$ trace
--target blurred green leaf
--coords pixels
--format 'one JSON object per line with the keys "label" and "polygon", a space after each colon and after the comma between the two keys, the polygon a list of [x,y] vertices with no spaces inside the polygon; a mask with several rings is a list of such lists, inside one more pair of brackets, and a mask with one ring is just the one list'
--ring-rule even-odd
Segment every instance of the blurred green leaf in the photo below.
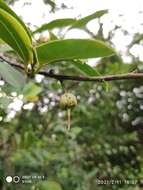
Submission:
{"label": "blurred green leaf", "polygon": [[22,89],[25,84],[25,80],[26,80],[25,76],[20,72],[7,63],[5,62],[0,62],[0,75],[3,79],[5,81],[9,84],[16,88],[17,89]]}
{"label": "blurred green leaf", "polygon": [[[17,94],[21,93],[22,87],[20,88],[16,88],[16,87],[11,85],[7,83],[8,84],[5,84],[1,87],[2,91],[6,93],[8,95],[12,93],[12,92],[16,92]],[[25,83],[24,84],[25,86]]]}
{"label": "blurred green leaf", "polygon": [[39,86],[31,82],[27,83],[29,84],[26,84],[23,90],[22,94],[24,95],[24,99],[30,101],[37,101],[37,96],[42,90],[43,89]]}
{"label": "blurred green leaf", "polygon": [[72,131],[70,132],[77,136],[80,132],[81,134],[82,129],[79,127],[74,127],[70,130]]}
{"label": "blurred green leaf", "polygon": [[7,97],[1,97],[0,100],[0,107],[4,109],[6,109],[10,103],[11,101],[12,100]]}
{"label": "blurred green leaf", "polygon": [[0,45],[0,51],[1,53],[13,51],[13,49],[9,46],[6,44],[5,45],[5,41],[2,45],[0,43],[1,47]]}
{"label": "blurred green leaf", "polygon": [[62,190],[61,186],[59,186],[61,185],[54,181],[48,181],[46,182],[42,182],[37,185],[38,189],[39,190]]}
{"label": "blurred green leaf", "polygon": [[1,38],[0,41],[0,45],[4,45],[5,43]]}

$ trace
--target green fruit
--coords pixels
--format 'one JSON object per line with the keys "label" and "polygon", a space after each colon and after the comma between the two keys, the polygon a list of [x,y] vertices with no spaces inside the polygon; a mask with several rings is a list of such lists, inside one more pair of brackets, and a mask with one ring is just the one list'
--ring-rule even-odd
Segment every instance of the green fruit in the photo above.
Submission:
{"label": "green fruit", "polygon": [[74,108],[77,104],[77,100],[75,96],[71,93],[65,93],[61,96],[60,101],[60,106],[65,109],[67,109]]}

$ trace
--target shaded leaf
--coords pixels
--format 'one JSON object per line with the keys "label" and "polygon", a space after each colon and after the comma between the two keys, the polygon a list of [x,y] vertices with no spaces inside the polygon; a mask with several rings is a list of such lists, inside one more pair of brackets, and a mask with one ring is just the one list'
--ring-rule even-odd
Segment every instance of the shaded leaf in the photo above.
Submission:
{"label": "shaded leaf", "polygon": [[[83,63],[80,61],[74,61],[72,62],[79,71],[86,75],[91,77],[96,76],[102,76],[99,71],[95,69],[89,65],[85,63]],[[109,83],[107,81],[103,81],[103,86],[108,93],[109,87]]]}
{"label": "shaded leaf", "polygon": [[4,109],[6,109],[11,102],[11,100],[7,97],[1,97],[0,100],[0,107]]}
{"label": "shaded leaf", "polygon": [[2,91],[8,95],[12,93],[12,92],[16,92],[17,94],[21,93],[21,90],[23,89],[19,88],[15,88],[15,86],[13,86],[7,83],[8,84],[5,84],[1,87]]}
{"label": "shaded leaf", "polygon": [[92,67],[84,62],[80,61],[73,61],[72,64],[74,64],[74,65],[79,71],[88,76],[96,76],[100,74]]}
{"label": "shaded leaf", "polygon": [[43,44],[39,46],[36,48],[38,56],[39,62],[40,64],[44,64],[60,60],[71,59],[83,59],[92,58],[109,56],[116,53],[115,52],[111,47],[110,47],[103,42],[99,41],[100,40],[81,39],[68,39],[64,40],[57,40]]}
{"label": "shaded leaf", "polygon": [[0,62],[0,75],[3,79],[5,81],[9,84],[18,89],[24,88],[23,87],[25,84],[25,80],[26,80],[23,74],[11,66],[5,62]]}

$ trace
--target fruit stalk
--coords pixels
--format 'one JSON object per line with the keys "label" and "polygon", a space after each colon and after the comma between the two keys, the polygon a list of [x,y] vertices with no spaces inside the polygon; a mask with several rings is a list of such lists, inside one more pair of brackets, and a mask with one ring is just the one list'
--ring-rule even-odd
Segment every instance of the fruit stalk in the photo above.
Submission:
{"label": "fruit stalk", "polygon": [[67,124],[68,128],[67,126],[67,131],[70,131],[71,123],[71,109],[67,109],[68,121],[68,126]]}

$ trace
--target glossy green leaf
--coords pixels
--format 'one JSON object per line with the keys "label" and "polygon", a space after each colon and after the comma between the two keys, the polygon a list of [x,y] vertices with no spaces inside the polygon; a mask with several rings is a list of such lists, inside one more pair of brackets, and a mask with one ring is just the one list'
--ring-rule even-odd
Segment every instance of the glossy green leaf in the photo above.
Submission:
{"label": "glossy green leaf", "polygon": [[67,39],[65,40],[57,40],[43,44],[39,46],[36,48],[38,56],[39,62],[41,65],[60,60],[71,59],[82,59],[93,58],[109,56],[116,53],[115,52],[111,47],[110,47],[103,42],[99,41],[100,40],[81,39]]}
{"label": "glossy green leaf", "polygon": [[26,31],[20,23],[12,16],[7,12],[4,10],[0,8],[0,38],[4,41],[10,46],[18,53],[25,63],[25,64],[32,63],[33,59],[33,55],[32,48],[31,40],[28,35]]}
{"label": "glossy green leaf", "polygon": [[23,86],[25,85],[25,80],[26,80],[23,74],[11,66],[5,62],[0,62],[0,75],[4,81],[5,81],[9,84],[16,88],[16,89],[20,89],[24,87]]}
{"label": "glossy green leaf", "polygon": [[80,28],[85,27],[88,22],[94,19],[99,18],[105,14],[109,13],[108,12],[108,10],[101,10],[99,11],[98,11],[92,14],[78,20],[74,23],[72,25],[69,29],[76,28]]}
{"label": "glossy green leaf", "polygon": [[29,37],[31,40],[32,41],[30,32],[24,23],[20,18],[21,17],[18,17],[14,11],[2,0],[0,0],[0,8],[1,8],[7,12],[15,18],[24,28],[29,36]]}
{"label": "glossy green leaf", "polygon": [[50,22],[41,26],[41,27],[34,31],[34,33],[38,33],[39,31],[39,33],[44,31],[47,30],[51,30],[57,28],[65,27],[71,25],[72,24],[77,20],[70,18],[66,18],[64,19],[57,19]]}

